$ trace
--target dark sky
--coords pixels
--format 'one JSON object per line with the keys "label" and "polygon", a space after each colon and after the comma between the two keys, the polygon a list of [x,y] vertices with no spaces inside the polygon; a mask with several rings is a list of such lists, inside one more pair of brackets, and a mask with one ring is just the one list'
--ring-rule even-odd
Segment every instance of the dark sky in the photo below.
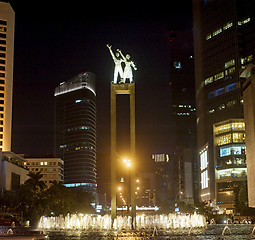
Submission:
{"label": "dark sky", "polygon": [[[140,1],[91,1],[88,5],[88,1],[56,1],[62,4],[56,5],[52,4],[53,1],[10,1],[16,14],[15,29],[13,117],[12,150],[16,153],[25,153],[37,156],[44,156],[53,152],[54,114],[53,95],[55,87],[61,82],[65,81],[82,72],[89,71],[96,73],[97,94],[98,142],[98,156],[99,174],[109,160],[110,136],[110,111],[109,107],[110,83],[113,77],[114,64],[106,46],[107,42],[112,44],[114,49],[120,48],[124,54],[129,53],[139,69],[133,74],[136,85],[136,129],[137,155],[142,166],[146,161],[149,165],[151,154],[163,152],[170,153],[174,144],[170,110],[171,100],[171,95],[169,83],[169,63],[170,59],[169,46],[169,30],[183,28],[191,28],[191,0],[181,1]],[[125,152],[124,148],[120,150],[120,155]],[[123,116],[127,115],[126,111]]]}

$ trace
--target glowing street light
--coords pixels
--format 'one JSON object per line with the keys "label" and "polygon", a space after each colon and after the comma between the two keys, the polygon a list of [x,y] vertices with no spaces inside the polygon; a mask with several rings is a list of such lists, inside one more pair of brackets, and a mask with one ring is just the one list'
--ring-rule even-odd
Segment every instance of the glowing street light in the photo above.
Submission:
{"label": "glowing street light", "polygon": [[125,167],[129,167],[127,168],[131,167],[131,160],[129,159],[123,159],[123,163],[127,166]]}

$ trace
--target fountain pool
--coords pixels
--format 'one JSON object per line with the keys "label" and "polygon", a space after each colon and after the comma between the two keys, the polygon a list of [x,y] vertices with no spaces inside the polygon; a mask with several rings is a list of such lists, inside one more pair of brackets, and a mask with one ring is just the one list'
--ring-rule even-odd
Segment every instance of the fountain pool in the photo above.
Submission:
{"label": "fountain pool", "polygon": [[[82,214],[68,214],[67,216],[51,217],[41,217],[38,228],[42,229],[57,230],[83,230],[102,231],[111,230],[111,216],[107,215],[101,216],[102,215]],[[206,226],[206,220],[204,216],[195,213],[195,214],[178,215],[174,214],[163,215],[136,215],[136,230],[147,229],[161,229],[165,230],[172,229],[195,228],[204,227]],[[121,231],[124,230],[131,230],[131,216],[117,216],[113,224],[113,230]]]}
{"label": "fountain pool", "polygon": [[224,236],[222,235],[225,225],[221,224],[215,224],[213,225],[209,225],[205,228],[198,228],[186,229],[174,229],[164,230],[160,229],[155,232],[152,228],[151,230],[145,229],[134,231],[100,231],[74,230],[46,230],[46,232],[49,236],[50,240],[116,240],[143,240],[147,239],[164,240],[240,240],[255,239],[255,236],[251,234],[254,226],[249,224],[238,224],[228,225],[232,233],[226,231]]}

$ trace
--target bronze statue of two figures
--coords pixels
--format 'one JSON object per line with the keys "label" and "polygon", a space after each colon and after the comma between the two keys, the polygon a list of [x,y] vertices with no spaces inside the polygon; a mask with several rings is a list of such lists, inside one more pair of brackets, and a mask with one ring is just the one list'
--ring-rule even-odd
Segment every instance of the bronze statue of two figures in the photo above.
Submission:
{"label": "bronze statue of two figures", "polygon": [[[117,52],[114,54],[112,50],[112,46],[108,44],[106,46],[108,47],[113,59],[113,60],[115,64],[114,75],[113,83],[115,84],[122,83],[131,83],[133,82],[133,78],[132,67],[134,70],[138,70],[137,69],[134,63],[130,58],[131,58],[129,54],[125,54],[127,55],[125,57],[121,51],[122,50],[117,49]],[[123,71],[122,64],[123,62],[125,65],[124,69]],[[118,78],[120,78],[119,82],[118,83]],[[128,80],[129,78],[129,82]]]}

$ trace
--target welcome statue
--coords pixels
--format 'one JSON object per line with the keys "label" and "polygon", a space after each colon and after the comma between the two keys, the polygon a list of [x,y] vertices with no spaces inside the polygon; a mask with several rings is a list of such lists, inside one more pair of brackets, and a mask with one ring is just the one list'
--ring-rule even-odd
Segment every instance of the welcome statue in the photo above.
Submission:
{"label": "welcome statue", "polygon": [[[138,70],[137,69],[134,62],[130,60],[132,59],[131,58],[129,54],[125,54],[127,55],[125,57],[121,51],[122,50],[117,49],[117,52],[114,54],[112,50],[112,46],[108,44],[105,46],[107,46],[109,50],[115,64],[114,74],[114,78],[113,83],[116,84],[118,83],[118,78],[120,75],[120,79],[119,83],[127,83],[127,79],[129,79],[129,82],[131,83],[133,82],[133,78],[132,67],[134,70]],[[122,63],[125,63],[124,71],[123,72]]]}

